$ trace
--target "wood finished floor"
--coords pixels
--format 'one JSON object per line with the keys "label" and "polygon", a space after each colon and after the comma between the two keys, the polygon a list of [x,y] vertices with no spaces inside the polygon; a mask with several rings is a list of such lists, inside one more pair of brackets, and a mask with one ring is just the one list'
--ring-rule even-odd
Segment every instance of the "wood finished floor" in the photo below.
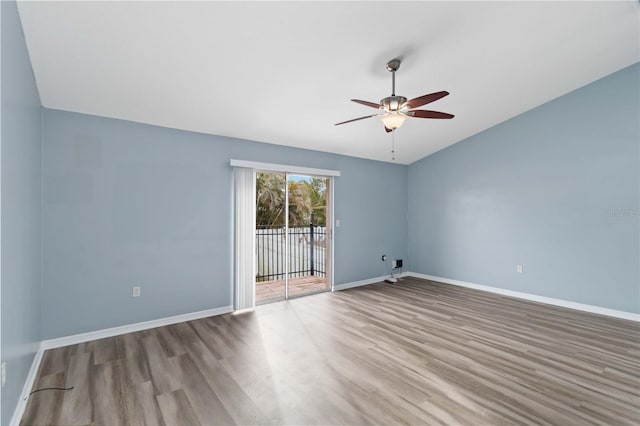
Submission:
{"label": "wood finished floor", "polygon": [[640,423],[640,324],[407,277],[398,284],[380,284],[260,306],[252,313],[218,316],[47,351],[42,362],[35,388],[50,386],[75,386],[70,392],[46,391],[31,395],[21,425],[206,425],[229,424],[452,424],[474,425],[525,424],[600,424],[619,425]]}

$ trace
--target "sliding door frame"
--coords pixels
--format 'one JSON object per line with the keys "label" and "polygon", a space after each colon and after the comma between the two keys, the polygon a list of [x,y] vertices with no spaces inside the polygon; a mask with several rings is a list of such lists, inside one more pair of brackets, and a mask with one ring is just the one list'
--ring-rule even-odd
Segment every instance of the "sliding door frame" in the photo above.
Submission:
{"label": "sliding door frame", "polygon": [[290,174],[287,172],[285,172],[285,215],[284,219],[285,229],[285,291],[285,300],[289,300],[289,263],[290,247],[289,240],[290,242],[289,229],[289,178]]}
{"label": "sliding door frame", "polygon": [[[334,217],[335,209],[335,178],[341,175],[340,171],[336,170],[312,168],[299,166],[258,162],[243,160],[231,159],[230,162],[231,167],[239,167],[250,168],[254,170],[254,174],[259,171],[285,173],[285,219],[285,234],[288,241],[288,210],[289,208],[288,197],[289,193],[288,188],[288,179],[289,175],[301,175],[315,177],[319,177],[328,179],[330,192],[329,197],[329,201],[330,205],[327,210],[328,216],[326,226],[330,227],[327,233],[329,240],[330,253],[329,260],[329,273],[326,275],[329,280],[329,288],[318,292],[335,291],[334,277],[335,249]],[[288,293],[289,263],[289,245],[287,240],[285,244],[285,301],[290,298]],[[236,249],[232,246],[233,259],[235,259],[235,253]],[[254,248],[254,265],[256,260],[256,254]],[[317,292],[311,292],[300,296],[312,294]],[[254,231],[254,247],[255,245],[255,228]],[[300,297],[298,296],[292,296],[291,298]],[[235,287],[232,294],[235,294]]]}
{"label": "sliding door frame", "polygon": [[335,282],[334,278],[335,262],[334,251],[335,247],[334,238],[335,223],[336,223],[334,214],[335,212],[334,205],[335,207],[335,179],[334,175],[329,177],[330,191],[330,203],[329,210],[330,220],[327,221],[330,226],[329,233],[328,233],[330,240],[330,256],[329,260],[330,268],[329,274],[330,278],[330,291],[333,292],[335,291]]}

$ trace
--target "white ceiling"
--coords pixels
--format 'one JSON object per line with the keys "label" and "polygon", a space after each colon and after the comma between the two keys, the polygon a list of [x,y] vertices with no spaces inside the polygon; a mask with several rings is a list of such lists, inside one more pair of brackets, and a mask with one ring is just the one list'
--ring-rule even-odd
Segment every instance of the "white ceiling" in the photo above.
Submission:
{"label": "white ceiling", "polygon": [[397,76],[397,93],[410,98],[444,89],[452,94],[424,108],[454,113],[454,120],[409,119],[396,133],[397,163],[407,164],[640,60],[639,2],[631,0],[618,2],[129,2],[19,2],[19,9],[42,103],[46,107],[177,128],[386,161],[390,161],[391,138],[376,118],[339,126],[332,124],[376,112],[348,100],[358,98],[376,102],[390,94],[390,75],[385,68],[386,61],[397,56],[404,59]]}

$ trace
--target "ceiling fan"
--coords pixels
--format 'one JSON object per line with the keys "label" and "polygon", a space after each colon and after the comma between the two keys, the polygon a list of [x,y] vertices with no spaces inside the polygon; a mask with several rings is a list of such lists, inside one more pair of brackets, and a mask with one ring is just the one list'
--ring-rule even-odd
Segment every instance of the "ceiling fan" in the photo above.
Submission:
{"label": "ceiling fan", "polygon": [[380,113],[348,120],[334,125],[340,125],[377,116],[382,120],[386,132],[391,132],[400,127],[404,122],[407,117],[420,118],[443,119],[452,119],[454,115],[442,112],[426,110],[415,110],[415,108],[431,103],[450,94],[446,90],[425,95],[409,100],[405,97],[395,95],[395,72],[399,69],[401,62],[398,58],[387,62],[386,69],[392,73],[392,92],[391,96],[382,99],[379,104],[372,102],[356,99],[351,99],[351,101],[367,106],[378,109]]}

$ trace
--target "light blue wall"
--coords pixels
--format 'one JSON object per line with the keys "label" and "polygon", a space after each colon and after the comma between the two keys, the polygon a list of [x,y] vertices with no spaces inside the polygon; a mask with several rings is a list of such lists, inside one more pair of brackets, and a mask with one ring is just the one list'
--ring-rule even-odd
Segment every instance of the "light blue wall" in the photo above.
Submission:
{"label": "light blue wall", "polygon": [[[44,297],[43,324],[46,339],[228,305],[232,305],[231,213],[231,158],[339,170],[343,175],[336,178],[335,212],[342,225],[335,232],[335,282],[339,284],[382,275],[380,255],[386,253],[391,257],[406,258],[407,167],[337,155],[183,131],[73,113],[45,109],[43,125],[44,141],[43,170],[44,229],[43,242]],[[131,288],[134,284],[142,286],[142,297],[131,299]]]}
{"label": "light blue wall", "polygon": [[[639,168],[640,66],[636,64],[485,131],[409,166],[408,247],[411,271],[631,312],[640,313],[639,241],[640,229],[639,203],[640,181]],[[516,274],[516,264],[524,265],[524,274]]]}
{"label": "light blue wall", "polygon": [[1,354],[2,360],[7,362],[7,382],[2,391],[2,425],[8,424],[16,405],[41,337],[41,111],[40,102],[15,2],[1,1],[1,73],[2,97],[1,162],[1,303]]}

